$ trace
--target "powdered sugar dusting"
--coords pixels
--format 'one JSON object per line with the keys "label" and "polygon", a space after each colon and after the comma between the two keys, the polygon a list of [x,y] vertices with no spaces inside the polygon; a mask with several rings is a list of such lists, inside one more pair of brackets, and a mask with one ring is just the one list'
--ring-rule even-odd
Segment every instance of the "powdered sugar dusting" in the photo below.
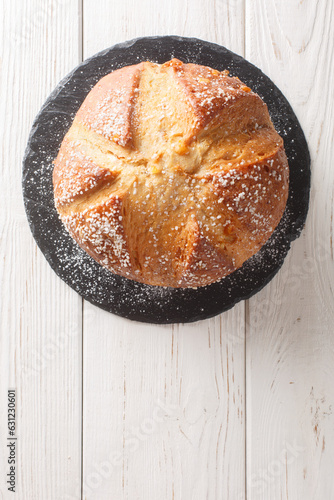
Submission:
{"label": "powdered sugar dusting", "polygon": [[78,141],[65,140],[67,141],[62,147],[55,163],[56,167],[54,173],[54,184],[55,200],[56,206],[73,202],[76,198],[94,190],[99,185],[114,177],[110,171],[96,164],[92,158],[82,151],[82,144]]}
{"label": "powdered sugar dusting", "polygon": [[113,141],[123,147],[128,146],[132,142],[131,121],[132,111],[139,79],[140,70],[138,66],[130,66],[114,72],[104,77],[94,88],[88,96],[78,112],[77,118],[88,128],[102,135],[107,139]]}
{"label": "powdered sugar dusting", "polygon": [[100,261],[102,265],[113,271],[119,267],[126,268],[130,266],[130,257],[125,238],[122,223],[121,207],[122,203],[119,197],[115,196],[97,207],[88,207],[81,211],[62,216],[62,220],[70,233],[75,239],[79,239],[83,245],[87,248],[92,256]]}
{"label": "powdered sugar dusting", "polygon": [[228,71],[220,72],[214,69],[208,67],[191,64],[185,65],[175,65],[175,71],[177,78],[186,89],[188,97],[200,118],[201,126],[207,124],[212,117],[222,108],[230,105],[240,97],[249,94],[254,95],[250,88],[245,85],[237,79],[228,76]]}
{"label": "powdered sugar dusting", "polygon": [[[66,282],[86,299],[107,310],[126,317],[156,323],[166,323],[180,321],[192,321],[214,315],[232,306],[235,302],[252,294],[270,280],[282,263],[292,239],[299,235],[307,210],[309,182],[309,159],[307,153],[307,146],[299,125],[289,105],[272,83],[259,70],[223,48],[202,41],[172,37],[154,37],[132,41],[98,55],[74,71],[53,93],[35,122],[26,152],[23,182],[25,204],[30,225],[34,236],[52,267]],[[235,74],[242,75],[257,92],[265,98],[269,105],[271,114],[276,127],[285,139],[290,165],[291,178],[289,202],[284,217],[268,243],[240,269],[216,284],[195,290],[174,289],[144,285],[112,274],[99,265],[84,252],[64,230],[53,206],[52,183],[52,160],[56,157],[59,144],[85,95],[97,80],[115,68],[147,59],[163,62],[167,48],[171,56],[211,66],[228,67]]]}

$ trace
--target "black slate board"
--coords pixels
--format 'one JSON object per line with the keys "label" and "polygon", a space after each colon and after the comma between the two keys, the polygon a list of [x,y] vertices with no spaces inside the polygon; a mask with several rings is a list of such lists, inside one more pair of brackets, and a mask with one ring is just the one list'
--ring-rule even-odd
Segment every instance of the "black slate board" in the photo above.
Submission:
{"label": "black slate board", "polygon": [[[134,320],[153,323],[191,322],[214,316],[231,308],[239,301],[250,297],[266,285],[279,270],[289,249],[291,241],[298,237],[303,227],[308,209],[310,182],[310,159],[307,144],[301,127],[290,105],[274,83],[251,63],[221,46],[196,39],[173,36],[140,38],[116,45],[86,60],[63,79],[49,97],[36,118],[31,131],[23,163],[23,194],[27,216],[33,236],[54,271],[70,286],[88,301],[112,313]],[[82,250],[67,233],[57,214],[54,205],[52,182],[52,162],[56,156],[63,138],[86,95],[101,77],[118,68],[145,60],[162,63],[176,56],[183,61],[206,65],[219,70],[229,69],[231,76],[237,76],[261,96],[267,104],[275,127],[284,140],[290,168],[290,185],[287,206],[281,222],[266,245],[240,269],[217,283],[198,289],[177,289],[147,286],[114,275],[99,265]]]}

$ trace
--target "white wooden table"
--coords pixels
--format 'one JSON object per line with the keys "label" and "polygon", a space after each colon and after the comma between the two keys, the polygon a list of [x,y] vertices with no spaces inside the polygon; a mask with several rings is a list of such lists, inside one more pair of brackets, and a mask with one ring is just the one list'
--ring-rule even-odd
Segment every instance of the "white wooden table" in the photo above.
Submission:
{"label": "white wooden table", "polygon": [[[333,3],[329,0],[140,0],[10,0],[1,2],[1,212],[0,463],[0,499],[41,500],[84,499],[94,500],[298,500],[334,500],[334,309],[333,214],[334,208],[333,127],[334,95]],[[100,310],[84,301],[55,275],[34,242],[25,217],[21,193],[21,162],[32,121],[45,99],[60,79],[83,59],[115,43],[139,36],[174,33],[220,43],[258,65],[280,88],[293,106],[308,139],[312,160],[312,184],[310,210],[302,237],[294,242],[282,269],[267,287],[250,300],[213,319],[185,325],[159,326],[131,322]],[[16,493],[8,492],[7,390],[15,387],[17,400]]]}

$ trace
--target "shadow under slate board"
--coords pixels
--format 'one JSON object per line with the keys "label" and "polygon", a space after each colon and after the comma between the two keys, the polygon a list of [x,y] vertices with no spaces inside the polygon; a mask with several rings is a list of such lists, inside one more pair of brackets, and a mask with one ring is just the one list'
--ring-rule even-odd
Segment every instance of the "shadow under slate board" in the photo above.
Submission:
{"label": "shadow under slate board", "polygon": [[[173,36],[140,38],[116,45],[95,55],[81,64],[62,80],[46,101],[35,120],[29,138],[23,164],[23,193],[27,216],[33,236],[52,268],[62,279],[85,299],[107,311],[134,320],[153,323],[191,322],[211,317],[229,309],[239,301],[250,297],[266,285],[279,270],[289,249],[291,241],[298,237],[303,227],[308,210],[310,183],[310,159],[307,144],[301,127],[290,105],[280,91],[262,71],[241,57],[221,46],[196,39]],[[228,69],[231,76],[237,76],[262,97],[268,106],[271,117],[277,131],[283,137],[290,170],[290,181],[288,202],[283,218],[270,239],[258,253],[247,261],[240,269],[216,283],[197,289],[177,289],[148,286],[115,275],[101,266],[85,253],[69,235],[58,217],[54,204],[52,180],[53,161],[78,109],[88,93],[98,80],[113,70],[145,60],[162,63],[174,57],[183,61],[209,66],[218,70]]]}

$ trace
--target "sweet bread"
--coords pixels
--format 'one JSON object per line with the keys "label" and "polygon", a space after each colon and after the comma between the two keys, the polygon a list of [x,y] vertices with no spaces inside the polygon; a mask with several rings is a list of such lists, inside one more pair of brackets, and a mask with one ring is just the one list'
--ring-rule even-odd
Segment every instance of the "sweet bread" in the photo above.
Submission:
{"label": "sweet bread", "polygon": [[237,269],[264,245],[281,219],[287,201],[289,169],[282,139],[274,129],[266,105],[260,97],[238,79],[210,68],[173,59],[162,65],[146,62],[116,70],[101,79],[86,97],[62,143],[54,165],[53,179],[55,204],[60,217],[72,237],[98,262],[114,273],[136,281],[152,285],[184,288],[204,286],[219,280]]}

